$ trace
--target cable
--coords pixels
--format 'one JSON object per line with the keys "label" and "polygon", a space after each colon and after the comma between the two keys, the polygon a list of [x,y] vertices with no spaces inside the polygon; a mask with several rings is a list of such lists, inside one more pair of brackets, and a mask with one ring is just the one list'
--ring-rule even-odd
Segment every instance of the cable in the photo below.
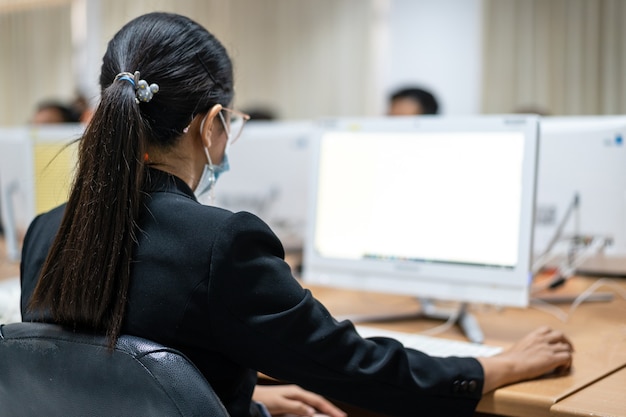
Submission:
{"label": "cable", "polygon": [[536,298],[531,299],[531,306],[537,309],[553,315],[562,322],[567,322],[571,317],[579,306],[581,304],[585,301],[600,288],[604,286],[608,286],[615,290],[626,301],[626,290],[620,287],[613,279],[605,278],[601,278],[595,282],[588,288],[576,297],[571,304],[568,312],[567,313],[550,303]]}
{"label": "cable", "polygon": [[568,322],[568,314],[562,311],[561,309],[554,305],[538,298],[536,298],[531,300],[531,306],[538,310],[540,310],[553,315],[558,319],[563,322]]}
{"label": "cable", "polygon": [[602,252],[610,243],[612,239],[605,237],[581,236],[573,238],[585,242],[585,249],[581,252],[570,262],[559,266],[554,274],[541,286],[535,286],[531,288],[531,295],[547,289],[554,289],[559,287],[565,283],[570,278],[575,275],[576,270],[587,260],[593,255],[596,255]]}
{"label": "cable", "polygon": [[457,322],[460,316],[462,309],[457,309],[459,310],[455,310],[454,314],[450,314],[450,315],[446,321],[440,325],[436,326],[435,327],[418,332],[418,333],[426,335],[434,335],[442,333],[453,327]]}
{"label": "cable", "polygon": [[602,278],[597,281],[579,295],[572,303],[568,314],[568,318],[571,316],[581,303],[583,303],[592,294],[599,288],[606,285],[611,287],[618,292],[626,301],[626,291],[617,284],[614,280],[606,278]]}
{"label": "cable", "polygon": [[544,266],[547,261],[545,260],[549,255],[556,244],[561,238],[566,225],[569,219],[574,212],[577,212],[580,204],[580,198],[577,191],[575,192],[573,197],[561,221],[557,226],[555,231],[551,239],[544,250],[539,256],[532,266],[532,272],[536,273]]}

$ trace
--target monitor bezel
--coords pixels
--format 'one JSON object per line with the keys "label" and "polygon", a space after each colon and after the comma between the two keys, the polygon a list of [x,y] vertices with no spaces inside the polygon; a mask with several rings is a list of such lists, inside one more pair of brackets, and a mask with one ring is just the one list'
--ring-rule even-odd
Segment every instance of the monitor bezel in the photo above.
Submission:
{"label": "monitor bezel", "polygon": [[[411,117],[347,118],[328,119],[320,121],[313,141],[308,224],[303,256],[303,279],[304,283],[361,290],[400,294],[432,299],[526,307],[529,302],[529,289],[532,279],[531,271],[539,136],[539,117],[532,115],[498,115],[492,116],[458,117],[425,116]],[[362,259],[358,261],[326,258],[317,253],[314,247],[316,220],[315,204],[318,190],[318,166],[321,145],[326,133],[341,131],[395,131],[400,132],[418,130],[428,132],[459,131],[518,131],[523,133],[524,141],[523,176],[518,254],[518,262],[513,268],[484,267],[476,265],[462,265]]]}

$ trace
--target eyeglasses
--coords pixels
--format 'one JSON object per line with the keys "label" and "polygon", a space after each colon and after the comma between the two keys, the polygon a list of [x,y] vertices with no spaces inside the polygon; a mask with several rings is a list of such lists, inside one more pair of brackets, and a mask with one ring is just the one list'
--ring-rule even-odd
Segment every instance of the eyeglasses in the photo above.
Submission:
{"label": "eyeglasses", "polygon": [[225,130],[228,136],[228,142],[230,146],[237,141],[241,135],[244,126],[246,122],[250,119],[249,115],[230,108],[223,107],[219,114],[221,120]]}

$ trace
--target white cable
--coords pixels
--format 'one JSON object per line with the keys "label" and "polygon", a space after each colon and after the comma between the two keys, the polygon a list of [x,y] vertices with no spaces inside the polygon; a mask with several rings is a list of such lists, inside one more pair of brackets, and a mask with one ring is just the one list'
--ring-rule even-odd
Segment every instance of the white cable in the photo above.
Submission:
{"label": "white cable", "polygon": [[597,237],[593,237],[591,242],[572,262],[567,265],[561,266],[558,267],[556,272],[542,285],[531,288],[531,295],[547,289],[555,283],[557,279],[561,278],[565,281],[575,275],[577,268],[593,255],[599,254],[607,245],[608,240],[605,236],[601,238]]}
{"label": "white cable", "polygon": [[426,335],[434,335],[442,333],[453,327],[457,322],[460,316],[462,308],[460,308],[454,312],[456,313],[450,315],[446,321],[440,325],[434,327],[429,329],[418,332],[418,333]]}
{"label": "white cable", "polygon": [[574,312],[578,307],[581,304],[599,288],[606,285],[611,287],[618,292],[626,301],[626,290],[625,290],[612,280],[607,278],[602,278],[597,281],[579,295],[572,303],[570,307],[568,315],[568,320]]}
{"label": "white cable", "polygon": [[568,322],[577,308],[602,286],[608,286],[615,290],[626,301],[626,290],[620,287],[614,280],[607,278],[601,278],[595,282],[588,288],[576,297],[571,304],[568,312],[566,313],[554,305],[550,303],[537,298],[531,299],[531,306],[537,309],[553,315],[558,319],[564,322]]}
{"label": "white cable", "polygon": [[548,264],[552,259],[556,258],[557,254],[553,253],[545,253],[537,258],[534,262],[531,268],[531,273],[536,274]]}
{"label": "white cable", "polygon": [[607,242],[607,238],[602,238],[594,237],[589,245],[575,258],[573,262],[566,266],[568,275],[573,275],[576,269],[586,260],[592,255],[600,253],[602,249],[606,248]]}
{"label": "white cable", "polygon": [[531,301],[531,307],[549,314],[553,315],[558,319],[563,322],[567,322],[568,318],[568,314],[564,312],[556,306],[550,303],[538,298],[532,298]]}

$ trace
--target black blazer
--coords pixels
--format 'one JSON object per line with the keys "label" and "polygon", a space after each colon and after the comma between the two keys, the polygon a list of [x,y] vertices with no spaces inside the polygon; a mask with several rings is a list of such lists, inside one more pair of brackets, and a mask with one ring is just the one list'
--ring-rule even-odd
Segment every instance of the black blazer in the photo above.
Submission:
{"label": "black blazer", "polygon": [[[153,168],[148,175],[145,206],[139,221],[139,241],[133,257],[132,276],[123,333],[143,337],[179,350],[189,357],[206,377],[232,416],[248,416],[251,412],[250,402],[258,371],[281,380],[295,383],[328,397],[386,414],[404,416],[470,416],[481,396],[483,381],[482,366],[473,358],[434,358],[413,350],[403,348],[397,341],[383,338],[361,339],[349,321],[337,322],[319,302],[292,277],[290,268],[284,261],[284,251],[278,239],[264,222],[249,213],[236,213],[199,204],[188,186],[182,180]],[[29,228],[24,243],[21,268],[22,292],[22,312],[24,321],[41,320],[42,314],[25,311],[64,211],[62,206],[36,218]],[[459,382],[463,385],[472,389],[458,390]]]}

